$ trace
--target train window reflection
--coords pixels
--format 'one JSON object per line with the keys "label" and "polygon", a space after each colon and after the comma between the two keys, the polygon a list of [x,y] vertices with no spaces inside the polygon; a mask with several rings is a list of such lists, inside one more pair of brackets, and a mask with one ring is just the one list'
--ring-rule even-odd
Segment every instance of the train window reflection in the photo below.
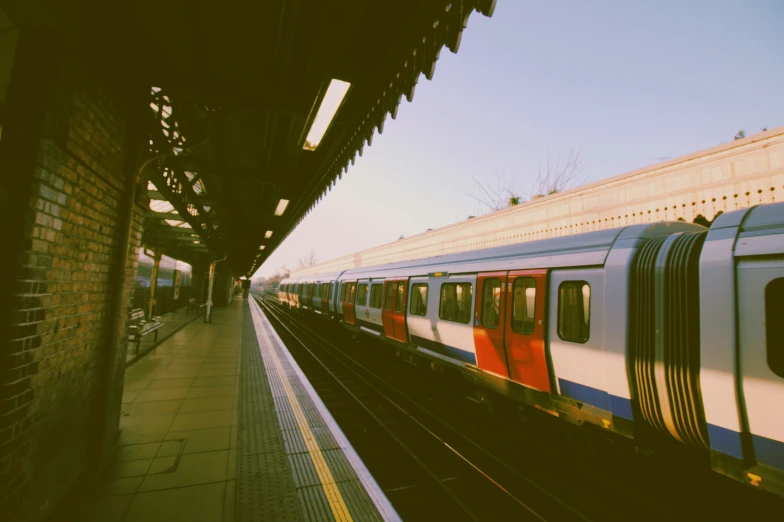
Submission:
{"label": "train window reflection", "polygon": [[[395,311],[398,312],[402,312],[403,310],[405,299],[405,282],[398,282],[396,298]],[[426,298],[425,301],[426,304]]]}
{"label": "train window reflection", "polygon": [[441,298],[439,312],[439,317],[444,320],[457,322],[466,324],[470,322],[472,295],[472,285],[469,283],[444,283],[441,287]]}
{"label": "train window reflection", "polygon": [[483,284],[482,301],[482,326],[486,328],[495,328],[499,325],[501,294],[501,281],[497,278],[485,279]]}
{"label": "train window reflection", "polygon": [[784,317],[784,278],[778,278],[769,282],[765,289],[765,311],[767,360],[769,367],[774,373],[780,377],[784,377],[784,323],[781,318]]}
{"label": "train window reflection", "polygon": [[395,283],[390,282],[386,282],[386,292],[384,308],[385,310],[389,311],[392,309],[392,305],[394,300],[394,295]]}
{"label": "train window reflection", "polygon": [[427,308],[428,286],[426,283],[416,283],[412,285],[410,312],[411,315],[424,316],[427,314]]}
{"label": "train window reflection", "polygon": [[370,308],[380,309],[382,305],[383,284],[372,284],[370,291]]}
{"label": "train window reflection", "polygon": [[533,333],[535,325],[536,284],[534,277],[520,277],[515,280],[513,288],[512,323],[512,328],[515,332],[529,335]]}
{"label": "train window reflection", "polygon": [[590,285],[584,281],[565,281],[559,286],[558,305],[558,335],[562,340],[579,343],[584,343],[588,341],[590,334]]}
{"label": "train window reflection", "polygon": [[367,306],[367,291],[368,283],[362,283],[357,285],[356,300],[356,306]]}

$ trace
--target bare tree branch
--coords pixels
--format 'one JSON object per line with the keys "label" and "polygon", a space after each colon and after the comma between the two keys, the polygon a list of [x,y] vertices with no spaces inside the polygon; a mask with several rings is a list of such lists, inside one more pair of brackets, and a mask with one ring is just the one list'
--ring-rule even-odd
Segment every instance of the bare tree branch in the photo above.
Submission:
{"label": "bare tree branch", "polygon": [[534,199],[566,190],[575,185],[580,172],[582,161],[582,146],[574,146],[565,154],[559,154],[557,158],[552,158],[548,149],[544,162],[540,161],[537,177],[533,184],[531,193],[527,193],[521,190],[515,183],[515,179],[509,179],[505,176],[496,176],[495,186],[485,184],[472,177],[478,188],[475,194],[465,193],[470,197],[479,202],[483,209],[492,212],[520,204],[529,199]]}
{"label": "bare tree branch", "polygon": [[516,187],[513,179],[509,179],[504,175],[497,175],[495,187],[485,185],[475,178],[471,177],[478,187],[478,195],[469,193],[464,193],[474,199],[491,212],[519,204],[522,200],[521,191]]}
{"label": "bare tree branch", "polygon": [[310,249],[306,255],[298,259],[297,266],[297,270],[301,270],[315,265],[319,262],[318,258],[314,249]]}
{"label": "bare tree branch", "polygon": [[581,147],[572,147],[567,154],[559,154],[556,159],[551,158],[550,152],[548,151],[544,162],[544,166],[540,165],[538,170],[538,174],[533,186],[534,194],[530,197],[533,199],[544,196],[561,192],[572,187],[577,178],[582,161],[582,152]]}

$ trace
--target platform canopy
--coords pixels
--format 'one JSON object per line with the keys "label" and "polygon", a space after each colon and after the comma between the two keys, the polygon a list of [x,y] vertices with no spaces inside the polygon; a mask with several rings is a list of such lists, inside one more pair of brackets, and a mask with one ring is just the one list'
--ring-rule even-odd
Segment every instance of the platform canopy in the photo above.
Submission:
{"label": "platform canopy", "polygon": [[87,0],[54,3],[43,0],[16,0],[3,6],[18,23],[46,23],[60,28],[94,71],[143,90],[134,101],[141,112],[140,183],[151,199],[145,225],[144,242],[185,261],[209,260],[226,256],[235,273],[250,276],[338,180],[382,128],[387,115],[394,117],[404,95],[411,102],[420,74],[430,79],[443,46],[456,53],[469,16],[474,10],[490,17],[496,0],[126,0],[114,2]]}

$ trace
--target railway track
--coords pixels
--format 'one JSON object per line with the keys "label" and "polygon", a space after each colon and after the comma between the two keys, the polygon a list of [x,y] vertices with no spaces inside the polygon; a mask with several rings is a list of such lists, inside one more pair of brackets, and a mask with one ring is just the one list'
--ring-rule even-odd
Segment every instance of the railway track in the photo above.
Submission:
{"label": "railway track", "polygon": [[[485,405],[465,401],[465,390],[428,370],[418,372],[397,358],[379,357],[376,349],[394,351],[387,344],[362,336],[362,346],[348,340],[345,330],[336,325],[333,332],[324,322],[285,312],[274,298],[262,300],[265,312],[287,342],[293,341],[292,353],[311,379],[310,370],[325,364],[335,375],[323,371],[318,379],[325,383],[343,378],[349,383],[360,374],[376,395],[369,405],[381,412],[378,420],[385,422],[388,409],[399,407],[441,445],[447,447],[459,461],[465,458],[467,467],[453,477],[434,465],[435,475],[460,499],[486,499],[478,506],[468,505],[464,519],[521,518],[509,504],[492,500],[493,496],[476,485],[479,477],[498,488],[532,520],[594,519],[599,520],[692,520],[706,516],[722,519],[726,516],[759,516],[782,510],[778,499],[746,488],[706,470],[691,476],[682,472],[672,475],[668,470],[679,468],[635,455],[628,446],[603,439],[599,430],[594,444],[585,444],[585,428],[573,427],[546,416],[532,418],[530,423],[520,422],[519,410],[503,402],[494,404],[496,415],[487,415]],[[420,484],[404,484],[412,480],[404,474],[382,486],[396,506],[402,502],[401,514],[406,519],[428,519],[439,514],[421,505],[428,498]],[[354,440],[347,429],[346,434],[375,476],[387,469],[382,458],[374,468],[367,456],[378,452],[378,446],[359,432]],[[335,404],[324,401],[337,418],[350,409],[346,398],[327,390],[327,396],[335,396]],[[367,422],[355,417],[346,420],[366,429]],[[479,469],[469,481],[471,464]],[[368,396],[366,391],[360,391],[359,399]],[[392,420],[390,426],[397,426],[400,421]],[[322,362],[306,362],[315,358]]]}
{"label": "railway track", "polygon": [[535,484],[517,480],[510,484],[494,469],[503,463],[492,464],[463,449],[467,440],[455,441],[455,435],[428,416],[406,395],[325,338],[310,330],[284,313],[266,299],[257,299],[268,318],[279,333],[302,369],[399,513],[406,520],[494,520],[507,519],[536,521],[553,520],[590,520],[586,516]]}

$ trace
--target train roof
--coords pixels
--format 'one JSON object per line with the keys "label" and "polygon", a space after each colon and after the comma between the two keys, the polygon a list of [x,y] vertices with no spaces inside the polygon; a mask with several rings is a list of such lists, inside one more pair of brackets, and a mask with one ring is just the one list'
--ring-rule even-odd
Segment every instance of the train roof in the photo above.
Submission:
{"label": "train roof", "polygon": [[706,230],[701,226],[683,222],[661,222],[657,223],[634,225],[625,227],[515,244],[382,265],[349,269],[343,272],[339,279],[383,278],[392,271],[398,276],[405,277],[424,275],[432,271],[443,271],[453,273],[469,273],[483,271],[506,270],[534,268],[560,268],[582,266],[602,266],[610,250],[618,240],[631,245],[639,241],[652,237],[685,231]]}
{"label": "train roof", "polygon": [[784,202],[759,205],[727,213],[717,217],[711,228],[707,241],[717,241],[731,239],[736,241],[733,249],[735,257],[762,255],[771,255],[784,253]]}

